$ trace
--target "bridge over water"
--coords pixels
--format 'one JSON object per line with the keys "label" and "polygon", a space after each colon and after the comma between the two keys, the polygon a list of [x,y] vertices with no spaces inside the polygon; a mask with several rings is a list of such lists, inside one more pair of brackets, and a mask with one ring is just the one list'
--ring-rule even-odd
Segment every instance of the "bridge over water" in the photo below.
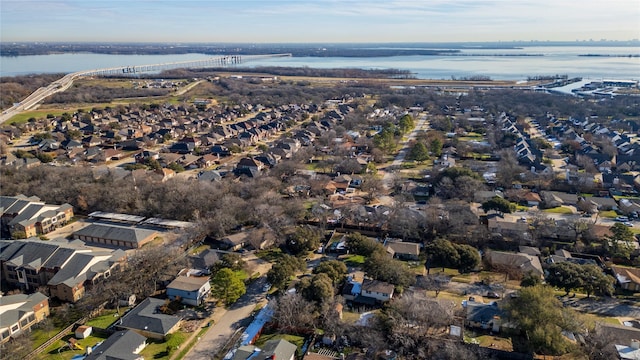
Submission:
{"label": "bridge over water", "polygon": [[199,68],[222,67],[231,66],[253,61],[271,58],[286,57],[290,57],[292,54],[267,54],[265,55],[231,55],[217,56],[199,60],[193,60],[146,65],[124,66],[83,71],[78,73],[81,76],[98,76],[121,75],[130,75],[148,72],[158,72],[166,70],[181,68]]}
{"label": "bridge over water", "polygon": [[8,109],[2,112],[0,116],[0,125],[12,117],[24,111],[31,109],[37,105],[47,97],[59,92],[64,91],[70,87],[75,79],[85,76],[131,76],[143,73],[158,72],[166,70],[182,68],[197,68],[222,67],[238,65],[247,62],[271,58],[286,57],[290,57],[292,54],[268,54],[264,55],[224,55],[206,58],[201,60],[195,60],[145,65],[123,66],[98,69],[86,70],[68,74],[45,87],[41,87],[20,102]]}

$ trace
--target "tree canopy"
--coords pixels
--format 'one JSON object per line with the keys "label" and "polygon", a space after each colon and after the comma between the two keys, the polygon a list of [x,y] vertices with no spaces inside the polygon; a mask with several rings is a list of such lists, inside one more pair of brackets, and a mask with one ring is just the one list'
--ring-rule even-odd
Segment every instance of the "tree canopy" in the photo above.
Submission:
{"label": "tree canopy", "polygon": [[607,237],[605,240],[605,248],[612,257],[617,257],[625,259],[629,259],[630,255],[633,250],[631,244],[634,240],[634,234],[627,226],[622,223],[616,222],[610,229],[612,235]]}
{"label": "tree canopy", "polygon": [[564,308],[560,302],[555,296],[552,288],[544,284],[521,288],[518,292],[518,296],[509,299],[505,306],[506,311],[511,319],[515,322],[526,335],[532,350],[539,354],[558,355],[564,354],[572,350],[572,345],[562,334],[562,330],[575,331],[574,324],[565,320],[579,316],[568,309]]}
{"label": "tree canopy", "polygon": [[240,274],[228,268],[223,268],[217,272],[211,280],[212,286],[212,295],[227,305],[230,305],[240,298],[246,291],[245,285]]}
{"label": "tree canopy", "polygon": [[328,261],[323,261],[313,270],[314,274],[318,274],[323,273],[327,275],[331,280],[333,284],[337,284],[343,279],[347,272],[347,268],[344,262],[337,260],[330,260]]}
{"label": "tree canopy", "polygon": [[407,157],[410,160],[414,160],[420,162],[424,161],[428,159],[429,159],[429,152],[426,146],[421,142],[416,142],[412,147]]}
{"label": "tree canopy", "polygon": [[496,196],[482,203],[482,208],[486,213],[492,210],[496,211],[500,213],[510,213],[515,211],[515,205],[511,203],[507,200],[498,196]]}

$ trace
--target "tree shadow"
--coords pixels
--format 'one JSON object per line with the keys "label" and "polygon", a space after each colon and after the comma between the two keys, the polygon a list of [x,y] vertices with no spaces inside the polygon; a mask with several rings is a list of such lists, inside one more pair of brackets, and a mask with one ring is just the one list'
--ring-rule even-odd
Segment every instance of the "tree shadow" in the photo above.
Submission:
{"label": "tree shadow", "polygon": [[157,352],[154,356],[154,359],[159,359],[167,357],[169,357],[169,352],[167,351],[163,351],[158,353]]}

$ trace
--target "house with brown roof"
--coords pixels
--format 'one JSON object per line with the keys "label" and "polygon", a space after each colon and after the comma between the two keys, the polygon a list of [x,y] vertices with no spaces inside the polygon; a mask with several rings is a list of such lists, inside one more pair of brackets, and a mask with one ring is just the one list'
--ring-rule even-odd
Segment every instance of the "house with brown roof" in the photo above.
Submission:
{"label": "house with brown roof", "polygon": [[382,281],[369,279],[365,279],[362,284],[362,289],[361,296],[365,297],[372,298],[379,302],[385,302],[391,300],[393,296],[394,292],[394,287],[392,284]]}
{"label": "house with brown roof", "polygon": [[497,269],[510,270],[515,271],[523,275],[530,273],[542,277],[544,274],[541,263],[538,257],[522,253],[516,253],[488,250],[485,253],[485,259],[490,266]]}
{"label": "house with brown roof", "polygon": [[416,243],[397,241],[389,241],[385,247],[388,253],[394,257],[403,260],[418,260],[420,251],[420,246]]}
{"label": "house with brown roof", "polygon": [[621,288],[626,290],[635,291],[640,291],[640,268],[632,267],[627,267],[615,265],[612,265],[611,268]]}

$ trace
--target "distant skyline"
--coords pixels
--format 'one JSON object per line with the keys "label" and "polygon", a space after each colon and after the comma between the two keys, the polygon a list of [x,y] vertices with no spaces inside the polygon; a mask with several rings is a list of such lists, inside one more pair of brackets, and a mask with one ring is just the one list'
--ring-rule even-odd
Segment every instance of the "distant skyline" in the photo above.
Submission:
{"label": "distant skyline", "polygon": [[640,0],[403,0],[371,1],[349,0],[266,0],[258,1],[236,0],[163,1],[151,0],[90,0],[78,1],[0,0],[0,38],[1,42],[28,41],[148,42],[307,43],[352,42],[463,42],[548,40],[552,41],[597,40],[628,40],[640,38]]}

